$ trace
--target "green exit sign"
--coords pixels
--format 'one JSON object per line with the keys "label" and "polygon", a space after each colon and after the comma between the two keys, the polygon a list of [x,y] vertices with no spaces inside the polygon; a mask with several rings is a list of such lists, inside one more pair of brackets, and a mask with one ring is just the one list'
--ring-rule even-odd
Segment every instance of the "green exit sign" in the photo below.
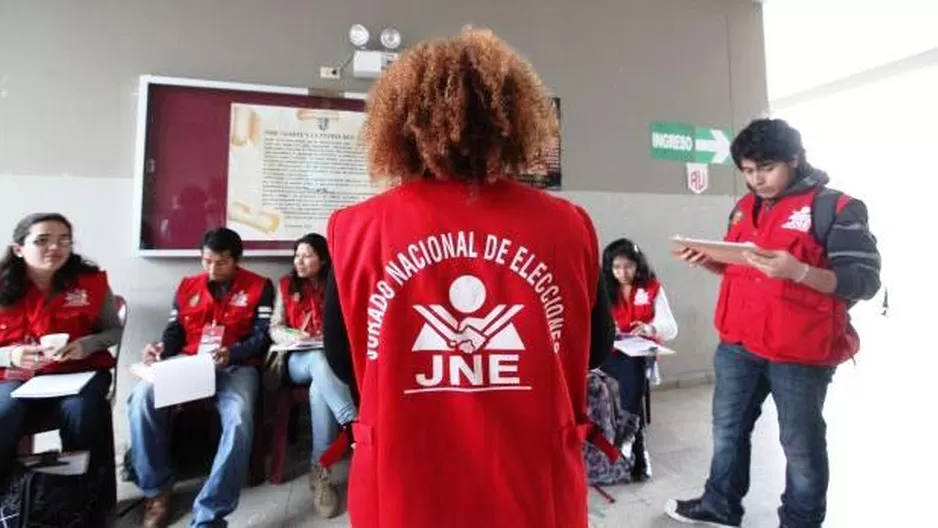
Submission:
{"label": "green exit sign", "polygon": [[731,164],[730,149],[732,134],[729,130],[697,126],[683,123],[665,122],[652,122],[650,128],[650,136],[651,156],[655,159],[713,164]]}

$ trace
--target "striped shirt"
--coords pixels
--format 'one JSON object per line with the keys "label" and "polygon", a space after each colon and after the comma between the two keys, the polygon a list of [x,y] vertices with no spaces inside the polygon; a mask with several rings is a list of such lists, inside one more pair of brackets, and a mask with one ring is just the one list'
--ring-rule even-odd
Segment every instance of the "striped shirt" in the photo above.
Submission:
{"label": "striped shirt", "polygon": [[[851,197],[847,204],[836,214],[823,243],[826,249],[826,255],[831,264],[831,268],[838,280],[834,294],[844,299],[851,305],[859,301],[872,299],[881,287],[880,273],[881,261],[876,238],[869,229],[867,207],[862,201]],[[782,196],[789,196],[818,190],[815,205],[821,197],[838,192],[826,187],[830,177],[824,172],[810,166],[787,190]],[[814,216],[812,223],[823,221]],[[812,214],[818,215],[816,207]]]}

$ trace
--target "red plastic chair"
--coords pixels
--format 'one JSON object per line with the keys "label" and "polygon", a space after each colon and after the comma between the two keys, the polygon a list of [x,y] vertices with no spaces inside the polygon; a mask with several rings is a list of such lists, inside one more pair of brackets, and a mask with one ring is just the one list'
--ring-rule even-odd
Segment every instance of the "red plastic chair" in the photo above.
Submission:
{"label": "red plastic chair", "polygon": [[294,407],[307,404],[309,400],[308,386],[286,386],[276,390],[276,406],[271,438],[271,461],[268,482],[277,485],[283,484],[287,448],[289,443],[289,428],[291,417]]}

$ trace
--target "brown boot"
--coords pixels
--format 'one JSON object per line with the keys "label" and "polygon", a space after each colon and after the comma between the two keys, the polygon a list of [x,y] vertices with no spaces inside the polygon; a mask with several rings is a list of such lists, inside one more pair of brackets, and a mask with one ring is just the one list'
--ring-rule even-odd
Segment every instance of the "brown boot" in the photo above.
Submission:
{"label": "brown boot", "polygon": [[309,475],[309,484],[312,492],[314,508],[319,516],[326,518],[333,518],[339,514],[339,497],[335,485],[331,482],[328,470],[315,463],[311,468]]}
{"label": "brown boot", "polygon": [[171,489],[160,492],[156,497],[145,499],[144,505],[143,528],[166,528],[167,522],[170,512]]}

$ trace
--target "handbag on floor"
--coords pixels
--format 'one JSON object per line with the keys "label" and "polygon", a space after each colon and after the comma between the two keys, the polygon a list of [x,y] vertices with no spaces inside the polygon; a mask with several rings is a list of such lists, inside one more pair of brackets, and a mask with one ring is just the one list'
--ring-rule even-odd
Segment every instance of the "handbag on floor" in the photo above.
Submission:
{"label": "handbag on floor", "polygon": [[101,503],[102,492],[101,472],[87,472],[68,475],[43,472],[42,468],[61,466],[57,453],[42,454],[38,465],[27,467],[18,460],[12,461],[12,466],[2,483],[2,493],[0,497],[0,528],[97,528],[107,525],[108,507]]}

